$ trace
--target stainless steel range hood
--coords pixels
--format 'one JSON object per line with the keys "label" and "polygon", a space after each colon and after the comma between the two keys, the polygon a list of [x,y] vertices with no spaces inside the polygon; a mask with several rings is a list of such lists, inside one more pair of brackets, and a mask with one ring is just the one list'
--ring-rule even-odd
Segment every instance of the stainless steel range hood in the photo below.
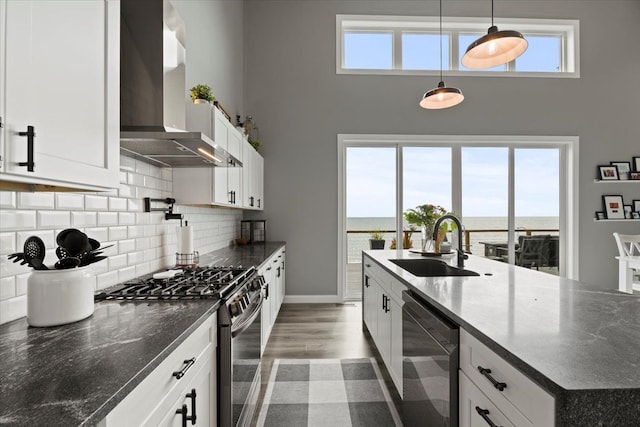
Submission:
{"label": "stainless steel range hood", "polygon": [[184,131],[186,103],[188,102],[185,80],[185,28],[182,20],[168,0],[141,1],[137,0],[122,0],[121,5],[121,74],[120,78],[121,94],[121,122],[120,145],[122,154],[162,167],[211,167],[215,166],[234,167],[242,166],[242,162],[231,155],[208,136],[200,132]]}

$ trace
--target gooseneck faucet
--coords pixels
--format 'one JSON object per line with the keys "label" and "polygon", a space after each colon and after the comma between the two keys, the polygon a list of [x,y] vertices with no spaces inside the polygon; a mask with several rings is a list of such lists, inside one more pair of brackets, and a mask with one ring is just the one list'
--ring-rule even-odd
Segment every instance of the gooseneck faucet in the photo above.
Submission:
{"label": "gooseneck faucet", "polygon": [[458,268],[464,268],[464,259],[469,258],[463,251],[463,230],[462,225],[460,219],[455,216],[451,214],[446,214],[438,218],[436,222],[435,221],[433,236],[434,241],[437,241],[439,227],[444,220],[449,219],[453,221],[456,225],[458,229],[458,237],[457,258],[457,264]]}

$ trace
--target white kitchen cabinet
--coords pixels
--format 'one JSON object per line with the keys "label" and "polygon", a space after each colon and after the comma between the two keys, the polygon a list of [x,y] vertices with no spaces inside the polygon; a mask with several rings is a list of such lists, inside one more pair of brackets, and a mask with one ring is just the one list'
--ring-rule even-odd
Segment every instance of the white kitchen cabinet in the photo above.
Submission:
{"label": "white kitchen cabinet", "polygon": [[263,294],[267,297],[264,301],[261,316],[261,351],[263,352],[284,299],[285,287],[285,277],[284,273],[285,263],[285,249],[283,248],[275,253],[264,262],[258,269],[258,273],[264,277],[267,286]]}
{"label": "white kitchen cabinet", "polygon": [[[0,188],[35,189],[51,189],[55,187],[89,190],[104,190],[117,188],[119,184],[119,101],[120,4],[118,0],[57,1],[12,1],[0,0],[0,22],[3,30],[0,59],[1,115],[0,144]],[[31,157],[34,165],[28,165]]]}
{"label": "white kitchen cabinet", "polygon": [[389,373],[398,391],[402,396],[402,299],[396,294],[404,289],[403,285],[366,256],[362,259],[364,264],[363,319]]}
{"label": "white kitchen cabinet", "polygon": [[[541,427],[553,427],[555,423],[555,401],[554,397],[497,354],[466,331],[460,328],[460,371],[481,391],[484,396],[509,419],[511,423],[518,426]],[[497,387],[492,380],[503,385]]]}
{"label": "white kitchen cabinet", "polygon": [[[243,167],[229,167],[197,168],[173,168],[173,193],[177,203],[184,204],[209,205],[218,205],[234,207],[242,207],[243,200],[242,187]],[[242,136],[218,108],[209,104],[187,104],[186,126],[188,131],[201,132],[214,140],[215,144],[239,160],[243,162]]]}
{"label": "white kitchen cabinet", "polygon": [[245,138],[243,141],[243,168],[242,172],[243,200],[242,205],[244,208],[256,210],[263,210],[263,175],[264,159],[251,145]]}
{"label": "white kitchen cabinet", "polygon": [[182,425],[182,415],[176,412],[186,403],[188,411],[187,416],[192,415],[192,397],[187,397],[187,394],[193,395],[193,389],[196,393],[196,425],[214,427],[217,421],[216,355],[217,339],[217,315],[213,314],[160,363],[152,372],[111,411],[99,425],[103,427],[120,426],[165,426]]}
{"label": "white kitchen cabinet", "polygon": [[478,387],[461,371],[459,377],[459,423],[460,427],[486,427],[490,425],[489,422],[495,423],[493,425],[505,427],[513,427],[515,426],[498,408],[487,396],[482,393]]}

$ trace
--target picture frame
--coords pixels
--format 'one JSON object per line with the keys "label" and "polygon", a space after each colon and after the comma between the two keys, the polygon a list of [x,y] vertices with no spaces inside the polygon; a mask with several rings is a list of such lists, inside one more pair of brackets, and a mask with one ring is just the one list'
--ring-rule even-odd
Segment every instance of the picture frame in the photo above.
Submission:
{"label": "picture frame", "polygon": [[618,170],[616,166],[610,165],[599,165],[600,179],[604,181],[605,180],[619,180]]}
{"label": "picture frame", "polygon": [[640,212],[639,212],[635,211],[637,212],[632,212],[632,219],[640,219]]}
{"label": "picture frame", "polygon": [[616,166],[618,174],[619,179],[622,180],[629,180],[630,178],[631,166],[631,162],[619,161],[621,162],[615,161],[613,161],[609,163],[612,166]]}
{"label": "picture frame", "polygon": [[640,180],[640,172],[630,172],[630,179],[633,180]]}
{"label": "picture frame", "polygon": [[635,173],[636,172],[640,172],[640,156],[638,157],[634,157],[632,158],[634,166]]}
{"label": "picture frame", "polygon": [[624,208],[623,199],[621,195],[603,195],[602,197],[604,209],[607,219],[624,219]]}
{"label": "picture frame", "polygon": [[640,200],[632,200],[632,211],[639,212],[640,212]]}
{"label": "picture frame", "polygon": [[606,218],[605,212],[601,211],[596,211],[595,213],[597,221],[598,220],[605,220]]}
{"label": "picture frame", "polygon": [[631,205],[623,205],[624,214],[624,218],[627,219],[631,219],[632,207]]}

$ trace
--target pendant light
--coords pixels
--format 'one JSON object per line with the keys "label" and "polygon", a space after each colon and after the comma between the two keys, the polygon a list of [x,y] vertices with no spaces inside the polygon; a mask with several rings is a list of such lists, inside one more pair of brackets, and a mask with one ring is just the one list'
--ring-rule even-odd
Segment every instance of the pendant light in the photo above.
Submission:
{"label": "pendant light", "polygon": [[490,68],[507,63],[515,59],[524,53],[528,46],[528,42],[520,32],[511,30],[498,31],[498,27],[494,25],[494,0],[491,0],[491,26],[488,30],[487,34],[479,38],[469,45],[461,61],[465,67],[475,69],[481,69]]}
{"label": "pendant light", "polygon": [[440,52],[440,80],[437,87],[425,93],[420,103],[419,102],[420,107],[427,109],[442,109],[451,107],[460,103],[465,99],[460,89],[453,87],[447,87],[443,81],[442,72],[442,0],[440,0]]}

